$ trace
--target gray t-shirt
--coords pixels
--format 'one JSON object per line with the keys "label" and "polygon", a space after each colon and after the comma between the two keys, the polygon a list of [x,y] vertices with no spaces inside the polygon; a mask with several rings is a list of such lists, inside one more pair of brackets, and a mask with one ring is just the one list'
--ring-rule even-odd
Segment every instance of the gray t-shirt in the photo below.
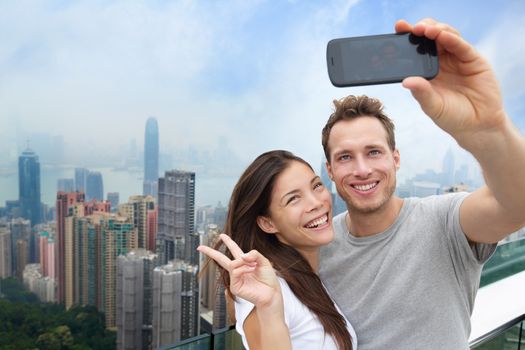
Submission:
{"label": "gray t-shirt", "polygon": [[355,328],[359,342],[360,350],[394,349],[449,349],[453,350],[468,349],[468,339],[470,332],[470,319],[479,282],[482,265],[491,256],[497,244],[475,244],[470,246],[460,226],[459,208],[467,193],[405,199],[399,215],[395,222],[384,232],[369,237],[356,237],[349,233],[345,221],[346,212],[334,217],[335,240],[321,249],[320,266],[320,276],[331,295]]}

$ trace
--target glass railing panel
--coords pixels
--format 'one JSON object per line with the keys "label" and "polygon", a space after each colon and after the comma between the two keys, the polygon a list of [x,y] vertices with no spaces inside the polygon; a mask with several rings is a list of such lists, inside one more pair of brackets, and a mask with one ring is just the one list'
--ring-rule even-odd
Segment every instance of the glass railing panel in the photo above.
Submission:
{"label": "glass railing panel", "polygon": [[241,337],[236,331],[234,327],[228,327],[214,333],[213,338],[213,350],[244,350],[242,343]]}
{"label": "glass railing panel", "polygon": [[178,342],[169,346],[159,348],[158,350],[244,350],[244,349],[240,335],[236,332],[234,326],[230,326],[215,331],[211,334],[202,334],[198,336]]}
{"label": "glass railing panel", "polygon": [[480,287],[484,286],[512,275],[525,270],[525,239],[524,238],[500,245],[499,245],[491,258],[484,266],[481,276]]}
{"label": "glass railing panel", "polygon": [[202,335],[181,341],[169,346],[158,348],[157,350],[213,350],[212,343],[212,338],[210,334],[202,334]]}
{"label": "glass railing panel", "polygon": [[477,346],[470,348],[477,350],[516,350],[525,349],[525,335],[523,331],[524,322],[520,322],[503,333]]}

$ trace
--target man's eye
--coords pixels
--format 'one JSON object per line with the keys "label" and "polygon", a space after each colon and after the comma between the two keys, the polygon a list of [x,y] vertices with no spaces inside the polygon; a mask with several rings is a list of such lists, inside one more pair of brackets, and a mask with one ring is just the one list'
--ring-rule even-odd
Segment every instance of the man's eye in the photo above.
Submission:
{"label": "man's eye", "polygon": [[351,159],[350,155],[346,154],[339,156],[338,160],[339,159],[341,161],[349,160]]}

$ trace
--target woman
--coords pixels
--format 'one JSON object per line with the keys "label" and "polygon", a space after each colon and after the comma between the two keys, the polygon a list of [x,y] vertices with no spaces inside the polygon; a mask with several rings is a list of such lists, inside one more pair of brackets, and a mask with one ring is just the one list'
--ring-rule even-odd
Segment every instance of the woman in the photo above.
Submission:
{"label": "woman", "polygon": [[230,296],[235,299],[236,329],[241,334],[245,348],[254,349],[356,349],[356,339],[354,331],[327,293],[317,274],[319,247],[328,243],[333,239],[331,194],[324,186],[309,164],[287,151],[271,151],[261,155],[245,170],[235,187],[231,196],[225,230],[216,249],[223,243],[228,247],[227,255],[202,245],[197,249],[219,263],[224,284]]}

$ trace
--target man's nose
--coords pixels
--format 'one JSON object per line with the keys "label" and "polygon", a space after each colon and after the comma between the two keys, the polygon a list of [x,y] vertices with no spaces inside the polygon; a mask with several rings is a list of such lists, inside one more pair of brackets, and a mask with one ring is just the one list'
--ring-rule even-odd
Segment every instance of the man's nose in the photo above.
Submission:
{"label": "man's nose", "polygon": [[372,172],[371,168],[367,161],[362,157],[356,157],[354,164],[353,175],[357,177],[365,178],[369,176]]}

